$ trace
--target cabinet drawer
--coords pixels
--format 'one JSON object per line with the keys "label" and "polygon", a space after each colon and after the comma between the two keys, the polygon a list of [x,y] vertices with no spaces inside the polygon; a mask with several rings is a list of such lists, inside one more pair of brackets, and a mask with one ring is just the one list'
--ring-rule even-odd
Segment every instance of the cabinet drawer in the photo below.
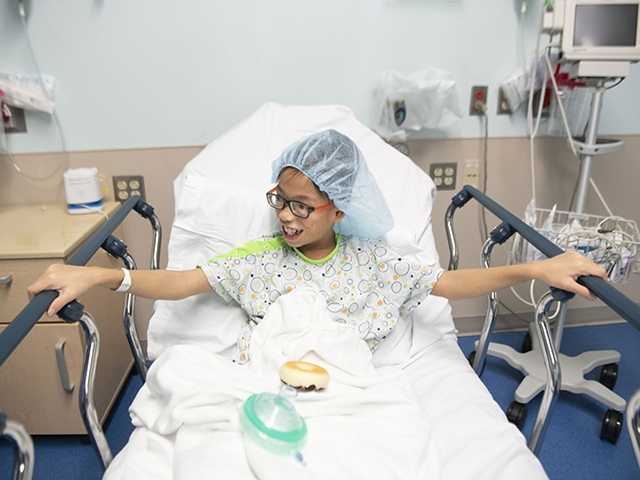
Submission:
{"label": "cabinet drawer", "polygon": [[[44,434],[61,432],[70,433],[86,433],[79,413],[78,402],[79,384],[82,370],[83,350],[80,327],[76,324],[50,324],[36,325],[0,369],[0,405],[9,417],[22,423],[30,433]],[[72,392],[66,392],[62,386],[56,364],[55,347],[58,342],[64,342],[65,357],[70,380],[75,386]],[[0,331],[7,327],[2,325]]]}
{"label": "cabinet drawer", "polygon": [[[57,263],[62,263],[62,259],[32,259],[28,260],[0,260],[0,275],[10,274],[12,278],[11,284],[0,285],[0,323],[8,323],[12,321],[22,309],[26,306],[29,301],[27,291],[27,287],[39,277],[50,264]],[[40,321],[47,321],[46,316]]]}
{"label": "cabinet drawer", "polygon": [[[79,324],[41,323],[33,328],[0,369],[0,407],[13,419],[22,423],[30,434],[81,434],[86,433],[79,411],[78,398],[84,351],[83,336]],[[102,422],[106,417],[122,385],[126,379],[133,363],[121,325],[117,323],[109,329],[99,327],[101,342],[95,381],[94,399],[98,416]],[[70,382],[75,386],[69,393],[63,388],[56,362],[56,345],[64,341],[64,354]],[[0,325],[0,332],[5,329],[7,325]]]}
{"label": "cabinet drawer", "polygon": [[[80,326],[76,324],[66,324],[57,317],[50,318],[44,315],[32,329],[0,369],[0,407],[13,419],[22,423],[31,434],[81,434],[86,433],[79,411],[78,399],[84,353],[84,341]],[[99,420],[104,421],[131,369],[133,362],[122,324],[122,314],[124,294],[115,293],[103,288],[94,288],[78,299],[94,319],[101,340],[95,379],[94,400]],[[10,286],[0,286],[0,333],[28,303],[27,287],[53,263],[63,263],[65,258],[30,258],[10,259],[0,260],[0,275],[11,273],[13,278]],[[76,386],[69,392],[65,391],[61,381],[56,361],[56,345],[63,341],[64,345],[66,364],[70,382]],[[115,268],[120,266],[120,262],[99,249],[87,265]],[[122,238],[121,232],[116,230],[115,235]]]}
{"label": "cabinet drawer", "polygon": [[[63,263],[63,259],[20,259],[18,260],[0,260],[0,274],[3,275],[11,273],[13,281],[8,285],[0,285],[0,324],[10,323],[27,304],[29,300],[26,288],[35,281],[46,269],[50,265],[56,263]],[[120,268],[120,263],[100,249],[86,265],[112,268]],[[88,292],[79,299],[80,303],[89,302],[97,295],[103,294],[102,289],[95,289]],[[60,322],[59,318],[43,315],[38,322]]]}

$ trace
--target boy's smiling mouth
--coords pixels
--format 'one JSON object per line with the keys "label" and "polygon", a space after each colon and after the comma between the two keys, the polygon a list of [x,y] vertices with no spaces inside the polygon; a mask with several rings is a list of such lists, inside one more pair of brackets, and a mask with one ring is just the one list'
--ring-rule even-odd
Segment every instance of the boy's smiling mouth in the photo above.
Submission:
{"label": "boy's smiling mouth", "polygon": [[298,238],[300,236],[299,235],[304,231],[300,229],[296,229],[283,225],[282,224],[282,229],[283,235],[287,241],[292,241]]}

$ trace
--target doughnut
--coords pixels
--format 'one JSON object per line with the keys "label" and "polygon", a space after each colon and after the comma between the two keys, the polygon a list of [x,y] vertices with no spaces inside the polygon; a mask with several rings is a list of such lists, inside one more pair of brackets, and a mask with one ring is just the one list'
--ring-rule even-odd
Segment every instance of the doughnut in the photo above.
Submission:
{"label": "doughnut", "polygon": [[329,380],[329,374],[324,368],[312,363],[301,361],[288,361],[282,365],[279,371],[280,377],[283,383],[297,389],[308,391],[315,390],[321,390],[327,387]]}

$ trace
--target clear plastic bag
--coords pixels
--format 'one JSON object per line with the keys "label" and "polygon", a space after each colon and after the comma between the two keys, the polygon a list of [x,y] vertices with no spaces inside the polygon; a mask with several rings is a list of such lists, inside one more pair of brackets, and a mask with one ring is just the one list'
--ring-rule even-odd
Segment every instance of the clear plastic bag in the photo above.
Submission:
{"label": "clear plastic bag", "polygon": [[26,75],[20,74],[0,73],[0,90],[4,92],[2,99],[3,103],[19,108],[44,112],[50,114],[54,112],[55,105],[54,98],[55,81],[54,77],[47,75],[42,75],[41,79],[39,75]]}
{"label": "clear plastic bag", "polygon": [[435,68],[427,68],[407,75],[394,71],[386,71],[381,74],[374,92],[376,112],[376,126],[379,133],[386,138],[390,138],[399,131],[419,131],[424,129],[443,128],[449,126],[463,116],[458,99],[456,84],[451,73]]}

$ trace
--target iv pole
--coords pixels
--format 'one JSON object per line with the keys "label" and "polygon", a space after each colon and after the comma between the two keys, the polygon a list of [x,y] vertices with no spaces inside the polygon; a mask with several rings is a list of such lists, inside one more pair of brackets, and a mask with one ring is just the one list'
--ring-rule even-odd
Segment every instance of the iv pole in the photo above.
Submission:
{"label": "iv pole", "polygon": [[[597,81],[592,97],[590,116],[585,139],[571,139],[580,153],[580,166],[577,186],[575,195],[569,210],[578,214],[583,214],[585,209],[592,167],[592,161],[594,156],[619,150],[623,147],[623,141],[619,140],[601,139],[601,143],[598,143],[597,133],[601,114],[604,94],[607,90],[604,86],[605,78]],[[559,351],[566,318],[567,302],[563,302],[554,333],[554,341],[555,347]]]}

